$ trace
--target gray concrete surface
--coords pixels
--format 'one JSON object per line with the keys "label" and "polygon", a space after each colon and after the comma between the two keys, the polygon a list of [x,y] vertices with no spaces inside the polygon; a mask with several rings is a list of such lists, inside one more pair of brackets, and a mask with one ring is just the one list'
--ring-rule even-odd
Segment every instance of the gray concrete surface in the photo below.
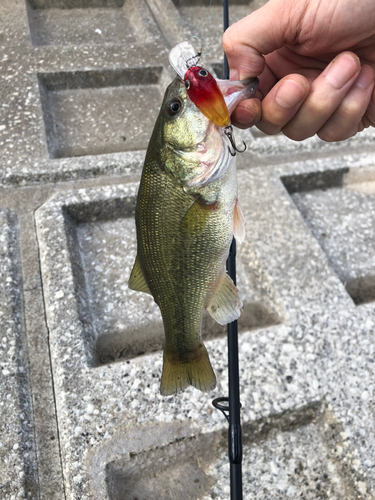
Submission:
{"label": "gray concrete surface", "polygon": [[[226,331],[206,316],[203,331],[218,380],[218,388],[206,395],[192,388],[174,397],[163,398],[159,395],[163,334],[159,311],[150,297],[128,290],[127,281],[135,254],[134,205],[145,149],[164,90],[173,75],[168,65],[168,49],[191,35],[204,36],[210,51],[202,44],[207,67],[220,74],[221,2],[212,2],[211,8],[185,0],[1,0],[0,5],[0,361],[0,499],[76,500],[229,499],[229,480],[225,419],[211,405],[212,398],[227,394]],[[238,284],[245,306],[239,325],[242,416],[244,439],[244,498],[268,500],[289,499],[375,499],[374,377],[375,373],[374,315],[375,287],[375,170],[374,131],[369,129],[356,137],[338,144],[326,144],[315,137],[297,144],[282,136],[266,137],[257,130],[237,132],[249,144],[247,152],[238,156],[240,200],[245,215],[247,238],[237,251]],[[262,1],[238,1],[231,8],[232,22],[261,5]]]}

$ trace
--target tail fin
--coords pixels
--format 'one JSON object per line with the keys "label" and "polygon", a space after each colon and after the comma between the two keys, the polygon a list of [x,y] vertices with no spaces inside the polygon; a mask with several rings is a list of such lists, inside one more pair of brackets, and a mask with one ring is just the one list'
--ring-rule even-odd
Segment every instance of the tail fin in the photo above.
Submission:
{"label": "tail fin", "polygon": [[167,396],[186,389],[190,385],[204,392],[207,392],[214,389],[216,385],[216,378],[211,365],[207,351],[202,342],[197,350],[197,355],[185,362],[178,360],[174,354],[164,350],[164,360],[160,391],[162,396]]}

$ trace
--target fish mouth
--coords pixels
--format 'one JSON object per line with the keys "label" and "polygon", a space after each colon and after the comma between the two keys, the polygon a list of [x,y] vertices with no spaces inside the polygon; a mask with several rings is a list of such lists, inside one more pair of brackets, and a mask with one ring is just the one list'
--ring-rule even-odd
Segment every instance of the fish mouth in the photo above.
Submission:
{"label": "fish mouth", "polygon": [[[193,180],[188,187],[193,187],[198,185],[202,186],[208,183],[218,179],[224,175],[229,164],[228,149],[228,139],[225,133],[225,126],[216,122],[211,119],[208,123],[204,139],[197,143],[196,148],[197,157],[201,165],[205,167],[204,171]],[[239,103],[246,99],[253,97],[258,87],[259,82],[257,78],[249,78],[242,81],[216,80],[216,81],[225,101],[230,116]],[[220,164],[220,168],[216,167]]]}
{"label": "fish mouth", "polygon": [[196,144],[196,153],[198,161],[205,169],[195,178],[189,183],[189,187],[199,186],[203,186],[209,182],[212,182],[212,177],[216,170],[217,165],[222,152],[222,140],[221,135],[218,131],[219,127],[213,122],[209,120],[204,139]]}
{"label": "fish mouth", "polygon": [[216,81],[220,90],[223,95],[230,116],[239,103],[244,100],[254,97],[255,94],[258,87],[259,82],[258,78],[250,78],[240,81],[221,80],[217,79]]}
{"label": "fish mouth", "polygon": [[224,128],[230,125],[230,115],[241,101],[253,97],[257,89],[259,82],[257,78],[249,78],[242,81],[235,81],[214,79],[216,85],[212,85],[212,92],[200,102],[194,102],[200,111],[212,122],[219,127]]}
{"label": "fish mouth", "polygon": [[[210,119],[204,139],[197,144],[197,156],[200,162],[206,169],[191,182],[189,187],[202,186],[219,179],[224,176],[231,163],[228,151],[228,139],[224,132],[226,128]],[[242,81],[216,80],[220,91],[222,94],[230,115],[241,101],[253,97],[258,87],[259,82],[257,78],[249,78]]]}

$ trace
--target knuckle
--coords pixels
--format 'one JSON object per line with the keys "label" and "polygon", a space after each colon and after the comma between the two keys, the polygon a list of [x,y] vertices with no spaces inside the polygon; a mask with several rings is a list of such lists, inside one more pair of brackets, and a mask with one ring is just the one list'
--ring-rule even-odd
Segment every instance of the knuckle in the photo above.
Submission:
{"label": "knuckle", "polygon": [[312,116],[316,118],[327,115],[328,111],[330,105],[329,96],[324,97],[315,90],[310,93],[308,101],[305,105],[306,111]]}
{"label": "knuckle", "polygon": [[260,122],[256,125],[259,130],[265,134],[270,135],[275,135],[279,133],[280,131],[280,127],[269,123],[262,123]]}
{"label": "knuckle", "polygon": [[352,126],[349,130],[339,130],[334,127],[325,127],[318,131],[317,136],[322,140],[326,142],[336,142],[345,140],[353,136],[357,133],[358,129],[358,124],[356,124],[354,130]]}
{"label": "knuckle", "polygon": [[233,28],[231,27],[227,29],[223,35],[222,40],[222,44],[224,52],[228,55],[232,55],[235,51],[235,43],[233,37]]}
{"label": "knuckle", "polygon": [[318,119],[319,117],[323,117],[327,116],[329,107],[327,102],[326,101],[322,99],[323,100],[315,100],[315,101],[311,103],[310,110],[310,114]]}
{"label": "knuckle", "polygon": [[327,130],[325,129],[321,131],[318,131],[317,136],[322,140],[326,142],[335,142],[344,139],[339,138],[338,134],[331,130]]}
{"label": "knuckle", "polygon": [[299,142],[304,140],[314,135],[314,133],[306,133],[308,132],[302,130],[298,130],[298,129],[293,127],[293,128],[286,126],[281,129],[281,130],[285,136],[294,141]]}
{"label": "knuckle", "polygon": [[343,102],[343,107],[342,111],[343,119],[350,119],[354,117],[360,117],[364,114],[365,110],[357,101],[353,100],[349,100],[348,102],[344,103]]}

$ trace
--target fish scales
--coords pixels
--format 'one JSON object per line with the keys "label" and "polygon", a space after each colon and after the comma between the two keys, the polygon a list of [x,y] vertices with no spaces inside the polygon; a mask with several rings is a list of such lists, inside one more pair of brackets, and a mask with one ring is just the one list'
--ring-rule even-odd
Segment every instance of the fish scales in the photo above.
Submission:
{"label": "fish scales", "polygon": [[[169,345],[176,347],[181,361],[185,361],[186,354],[200,339],[199,334],[202,311],[207,301],[207,297],[222,268],[232,237],[232,223],[230,215],[226,217],[219,211],[213,211],[202,234],[185,234],[180,231],[183,218],[195,200],[163,173],[155,160],[146,161],[142,183],[149,196],[140,191],[137,212],[138,238],[140,242],[138,253],[144,263],[144,271],[150,289],[161,310]],[[221,238],[216,229],[224,226]]]}
{"label": "fish scales", "polygon": [[225,271],[225,265],[236,224],[237,190],[234,160],[227,151],[227,137],[201,113],[189,99],[182,81],[177,77],[168,88],[147,150],[136,206],[137,256],[129,282],[130,288],[152,294],[161,311],[165,332],[164,362],[161,383],[161,393],[166,396],[192,385],[204,391],[214,389],[217,380],[201,337],[201,321],[204,308],[221,324],[238,317],[242,304],[235,286]]}

